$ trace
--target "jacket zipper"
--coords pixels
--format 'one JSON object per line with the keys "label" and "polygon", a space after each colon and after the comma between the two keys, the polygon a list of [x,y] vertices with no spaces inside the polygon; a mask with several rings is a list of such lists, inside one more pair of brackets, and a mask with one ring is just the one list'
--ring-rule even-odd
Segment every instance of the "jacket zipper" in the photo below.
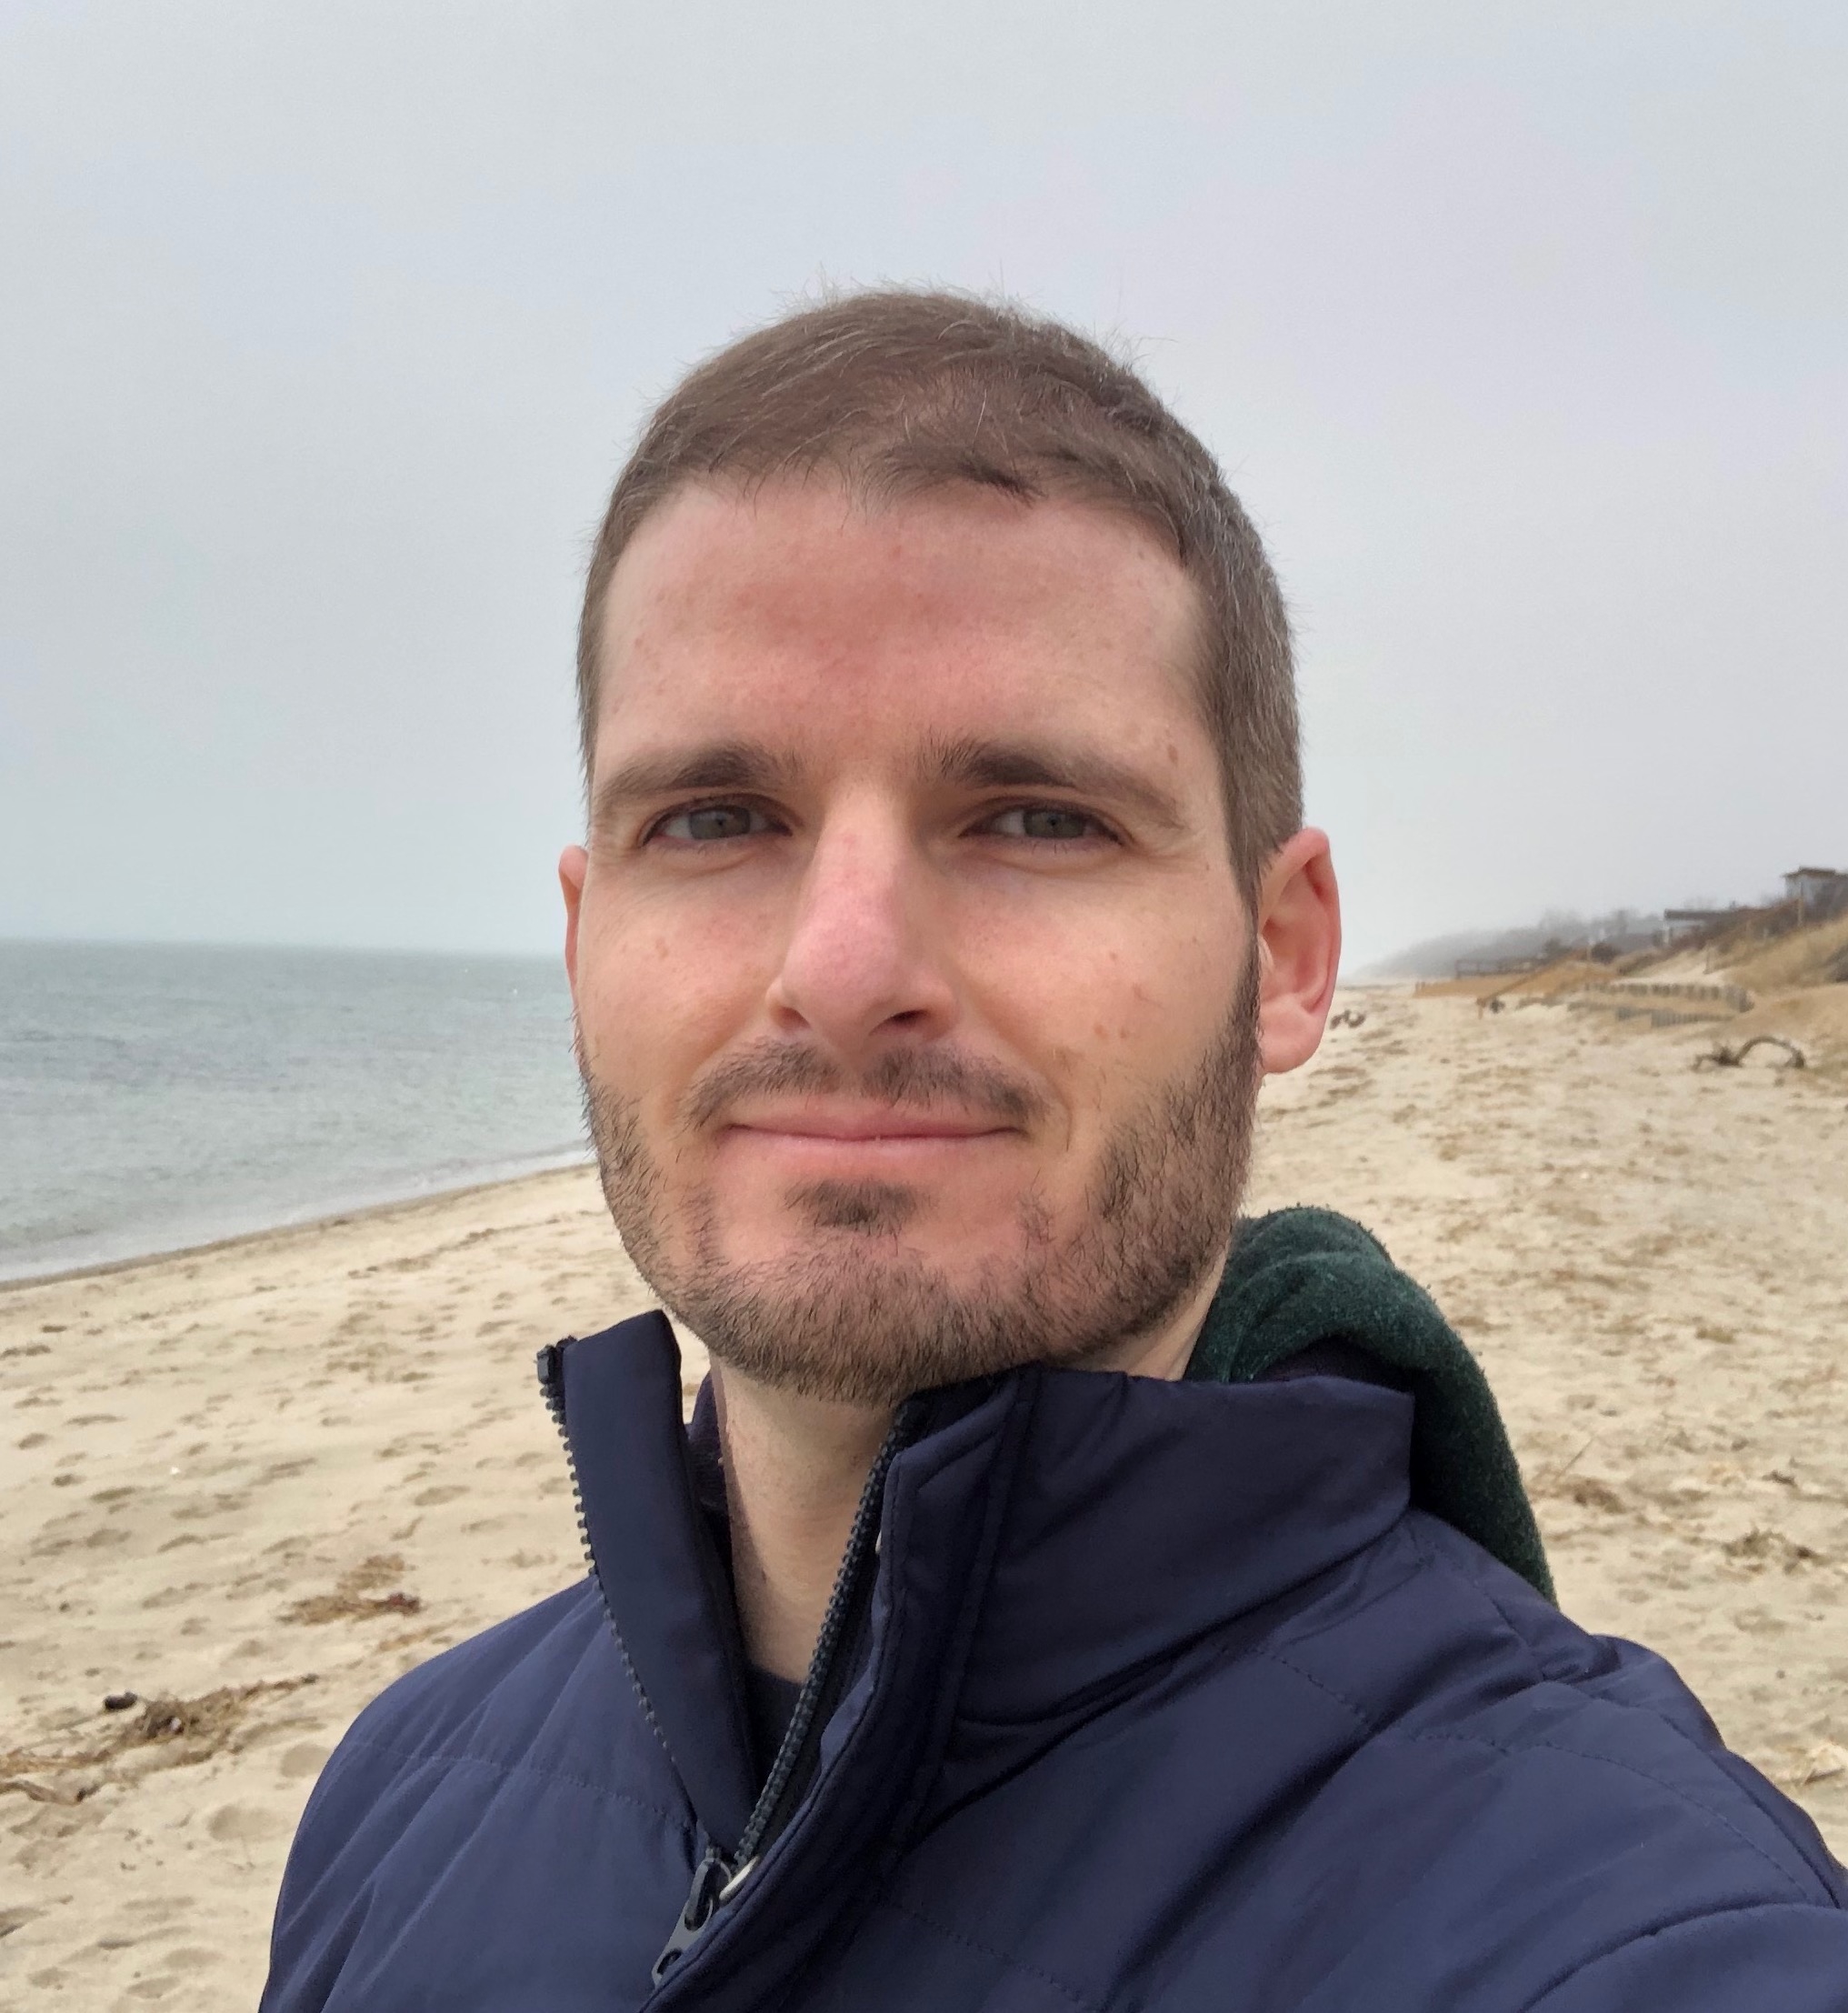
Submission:
{"label": "jacket zipper", "polygon": [[917,1407],[909,1400],[897,1413],[866,1477],[809,1667],[771,1768],[734,1851],[729,1857],[712,1845],[696,1870],[687,1901],[651,1973],[656,1986],[712,1924],[719,1908],[734,1898],[753,1875],[762,1857],[786,1823],[826,1724],[819,1710],[841,1657],[848,1652],[878,1546],[884,1479],[893,1460],[911,1438]]}
{"label": "jacket zipper", "polygon": [[[791,1792],[800,1785],[825,1726],[819,1710],[841,1656],[846,1653],[877,1551],[884,1479],[893,1461],[914,1434],[918,1407],[910,1399],[900,1407],[867,1475],[809,1667],[773,1763],[735,1848],[729,1855],[712,1843],[696,1867],[689,1896],[651,1973],[656,1987],[711,1925],[719,1908],[743,1889],[790,1815]],[[564,1450],[584,1551],[625,1668],[650,1727],[662,1738],[657,1720],[624,1645],[599,1575],[584,1508],[576,1463],[565,1428],[562,1356],[570,1338],[538,1351],[538,1379]]]}

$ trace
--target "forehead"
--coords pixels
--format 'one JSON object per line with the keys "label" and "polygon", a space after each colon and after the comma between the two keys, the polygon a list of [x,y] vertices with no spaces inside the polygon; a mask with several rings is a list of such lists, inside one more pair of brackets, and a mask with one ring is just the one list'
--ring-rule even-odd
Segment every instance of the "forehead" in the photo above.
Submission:
{"label": "forehead", "polygon": [[1134,520],[1092,505],[1058,499],[1028,504],[973,486],[870,506],[831,482],[769,485],[749,495],[708,486],[682,490],[643,524],[614,573],[601,621],[597,749],[663,733],[813,728],[823,717],[951,735],[990,727],[1061,727],[1173,743],[1177,736],[1211,759],[1194,682],[1201,615],[1196,590],[1176,561]]}

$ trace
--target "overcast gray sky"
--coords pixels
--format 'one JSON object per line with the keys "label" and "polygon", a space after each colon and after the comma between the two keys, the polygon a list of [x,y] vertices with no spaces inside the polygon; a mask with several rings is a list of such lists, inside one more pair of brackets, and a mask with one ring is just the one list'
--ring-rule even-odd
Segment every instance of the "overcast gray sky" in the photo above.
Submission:
{"label": "overcast gray sky", "polygon": [[1269,541],[1299,622],[1312,815],[1334,832],[1356,963],[1440,930],[1578,908],[1752,896],[1797,862],[1848,863],[1848,15],[1842,3],[1701,5],[1025,0],[615,3],[0,4],[0,933],[549,950],[557,939],[553,861],[577,820],[569,702],[572,632],[585,541],[639,418],[686,363],[824,279],[997,285],[1092,330],[1134,339],[1155,382],[1215,450]]}

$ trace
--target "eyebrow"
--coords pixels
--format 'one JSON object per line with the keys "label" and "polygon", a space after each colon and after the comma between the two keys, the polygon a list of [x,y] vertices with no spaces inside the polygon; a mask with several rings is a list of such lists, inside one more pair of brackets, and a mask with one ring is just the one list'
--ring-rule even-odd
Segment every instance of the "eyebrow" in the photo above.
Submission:
{"label": "eyebrow", "polygon": [[795,765],[757,743],[726,740],[656,755],[640,755],[620,765],[595,786],[591,807],[592,826],[602,828],[632,804],[684,793],[729,790],[774,791],[788,787],[795,777]]}
{"label": "eyebrow", "polygon": [[[1026,741],[1000,741],[967,736],[931,744],[916,768],[920,781],[971,790],[1021,788],[1052,789],[1123,805],[1164,832],[1181,834],[1191,825],[1179,800],[1134,766],[1098,751]],[[732,790],[774,793],[789,789],[799,780],[800,764],[758,743],[726,740],[661,754],[638,756],[618,766],[596,786],[592,804],[592,826],[602,829],[630,806],[681,794]]]}
{"label": "eyebrow", "polygon": [[966,788],[1050,788],[1120,804],[1140,814],[1149,823],[1175,835],[1191,828],[1181,801],[1135,766],[1096,750],[1024,741],[994,741],[966,737],[936,744],[921,766],[924,780]]}

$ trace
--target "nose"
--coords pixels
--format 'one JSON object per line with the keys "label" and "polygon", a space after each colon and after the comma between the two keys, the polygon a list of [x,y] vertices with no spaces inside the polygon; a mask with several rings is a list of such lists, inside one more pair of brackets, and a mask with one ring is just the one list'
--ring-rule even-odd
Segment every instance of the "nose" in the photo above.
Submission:
{"label": "nose", "polygon": [[788,936],[768,996],[769,1008],[785,1034],[805,1033],[832,1050],[844,1065],[857,1069],[889,1045],[925,1042],[946,1034],[955,1019],[955,996],[933,900],[928,866],[899,819],[874,805],[844,807],[825,823],[806,862]]}

